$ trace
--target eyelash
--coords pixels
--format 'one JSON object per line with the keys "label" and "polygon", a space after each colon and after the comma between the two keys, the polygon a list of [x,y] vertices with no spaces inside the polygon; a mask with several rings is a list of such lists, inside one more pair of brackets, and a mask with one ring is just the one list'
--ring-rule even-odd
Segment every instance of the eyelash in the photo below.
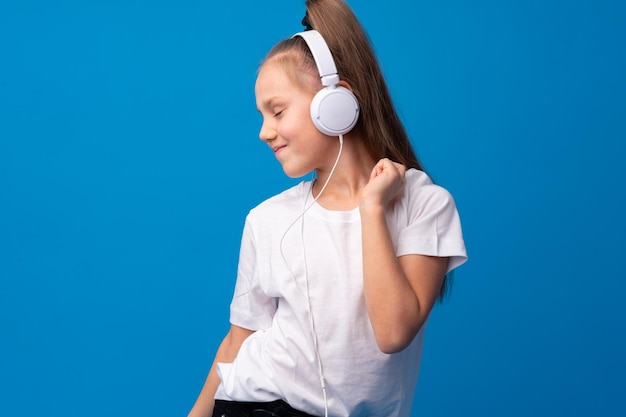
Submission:
{"label": "eyelash", "polygon": [[283,110],[279,110],[281,111],[275,112],[273,116],[275,117],[279,117],[283,112]]}

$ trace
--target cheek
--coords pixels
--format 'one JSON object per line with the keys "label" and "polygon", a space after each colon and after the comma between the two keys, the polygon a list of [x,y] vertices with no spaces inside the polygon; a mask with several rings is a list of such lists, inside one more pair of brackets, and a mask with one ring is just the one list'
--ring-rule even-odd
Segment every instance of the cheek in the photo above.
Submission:
{"label": "cheek", "polygon": [[291,114],[282,121],[280,129],[285,137],[289,138],[302,136],[303,134],[308,135],[312,133],[316,133],[317,131],[311,120],[309,108],[308,107],[298,111],[298,112]]}

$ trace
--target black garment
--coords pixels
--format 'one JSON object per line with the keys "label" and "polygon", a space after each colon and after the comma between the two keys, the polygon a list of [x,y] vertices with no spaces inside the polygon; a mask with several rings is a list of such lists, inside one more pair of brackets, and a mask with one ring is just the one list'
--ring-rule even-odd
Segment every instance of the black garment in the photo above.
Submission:
{"label": "black garment", "polygon": [[293,408],[283,400],[278,400],[270,402],[243,402],[219,400],[215,400],[215,404],[212,417],[315,417],[311,415],[297,410]]}

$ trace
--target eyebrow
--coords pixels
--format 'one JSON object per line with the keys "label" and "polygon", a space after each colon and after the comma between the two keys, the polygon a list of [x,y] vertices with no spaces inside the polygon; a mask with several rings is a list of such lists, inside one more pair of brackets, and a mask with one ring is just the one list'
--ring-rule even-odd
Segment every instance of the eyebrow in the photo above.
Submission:
{"label": "eyebrow", "polygon": [[[261,103],[261,107],[263,108],[270,109],[274,101],[279,100],[282,98],[278,96],[273,96],[266,100],[265,100]],[[257,111],[261,112],[261,108],[257,107]]]}

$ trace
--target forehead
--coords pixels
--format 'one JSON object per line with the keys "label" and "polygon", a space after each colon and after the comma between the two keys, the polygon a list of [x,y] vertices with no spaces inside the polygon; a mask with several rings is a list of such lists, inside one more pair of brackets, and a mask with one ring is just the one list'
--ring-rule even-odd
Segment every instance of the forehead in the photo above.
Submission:
{"label": "forehead", "polygon": [[273,57],[262,64],[259,70],[255,86],[255,91],[257,95],[261,93],[271,93],[270,89],[275,91],[300,90],[304,92],[317,92],[321,87],[321,83],[316,73],[312,73],[308,68],[304,68],[292,60],[278,57]]}
{"label": "forehead", "polygon": [[257,93],[264,92],[269,89],[272,90],[294,88],[294,81],[288,76],[287,72],[283,66],[270,62],[266,62],[259,69],[255,85],[255,90]]}

